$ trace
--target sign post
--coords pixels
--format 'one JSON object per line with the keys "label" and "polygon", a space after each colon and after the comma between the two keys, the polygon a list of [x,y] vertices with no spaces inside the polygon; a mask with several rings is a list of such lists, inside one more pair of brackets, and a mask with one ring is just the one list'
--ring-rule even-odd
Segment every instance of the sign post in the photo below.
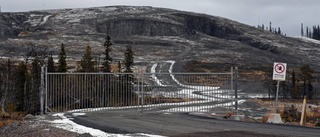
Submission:
{"label": "sign post", "polygon": [[278,99],[279,87],[280,81],[285,81],[286,77],[286,73],[287,65],[286,63],[282,63],[276,62],[274,63],[273,72],[273,80],[277,80],[277,89],[276,93],[275,110],[275,114],[271,114],[267,122],[274,123],[283,123],[279,114],[277,114],[278,106]]}
{"label": "sign post", "polygon": [[273,72],[273,80],[277,80],[277,87],[276,96],[275,109],[275,113],[277,113],[278,105],[278,98],[279,88],[280,84],[279,86],[280,81],[285,81],[286,77],[286,71],[287,65],[286,63],[282,63],[276,62],[274,63]]}

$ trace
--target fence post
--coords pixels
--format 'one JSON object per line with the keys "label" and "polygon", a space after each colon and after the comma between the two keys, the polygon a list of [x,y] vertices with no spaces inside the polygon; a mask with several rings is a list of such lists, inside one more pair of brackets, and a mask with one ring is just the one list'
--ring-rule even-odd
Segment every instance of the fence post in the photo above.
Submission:
{"label": "fence post", "polygon": [[138,104],[137,105],[139,110],[140,108],[139,107],[140,103],[141,99],[140,101],[141,96],[141,92],[140,94],[141,90],[140,87],[141,89],[140,85],[141,87],[140,80],[141,76],[140,73],[141,75],[140,70],[141,70],[139,67],[139,72],[137,76],[137,81],[138,79],[137,86],[137,90],[139,94],[138,95],[138,100],[137,98]]}
{"label": "fence post", "polygon": [[235,102],[236,100],[235,105],[235,109],[237,114],[238,112],[238,68],[236,65],[235,70],[235,84],[234,85],[235,89],[234,87],[235,93]]}
{"label": "fence post", "polygon": [[45,114],[47,114],[48,110],[48,73],[47,75],[48,71],[47,67],[45,67],[44,77],[45,87],[44,86],[45,90],[44,88],[45,92],[45,109],[44,107],[45,111]]}
{"label": "fence post", "polygon": [[[233,88],[234,81],[233,76],[234,74],[233,67],[231,67],[230,78],[231,76],[230,80],[231,78],[230,85],[230,89],[231,91],[229,92],[233,92],[233,90],[234,86]],[[231,104],[232,110],[230,111],[234,112],[233,107],[234,107],[233,100],[235,100],[231,98],[233,97],[230,98],[232,103]]]}
{"label": "fence post", "polygon": [[141,113],[143,113],[144,105],[144,76],[142,76],[141,83],[142,83],[141,94]]}
{"label": "fence post", "polygon": [[306,96],[304,96],[302,108],[301,113],[300,125],[304,126],[306,122]]}
{"label": "fence post", "polygon": [[41,78],[40,93],[40,114],[43,115],[44,113],[44,88],[45,90],[44,85],[45,87],[44,82],[44,77],[45,71],[44,73],[45,68],[43,65],[41,68]]}

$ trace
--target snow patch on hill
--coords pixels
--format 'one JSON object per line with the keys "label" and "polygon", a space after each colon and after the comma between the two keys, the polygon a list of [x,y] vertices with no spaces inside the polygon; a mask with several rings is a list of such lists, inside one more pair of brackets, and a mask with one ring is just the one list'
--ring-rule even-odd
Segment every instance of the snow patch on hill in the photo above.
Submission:
{"label": "snow patch on hill", "polygon": [[41,25],[45,24],[51,16],[52,15],[48,15],[44,17],[42,22],[39,24]]}
{"label": "snow patch on hill", "polygon": [[37,25],[41,23],[41,19],[42,15],[31,14],[29,17],[29,20],[24,23],[30,23],[32,27],[36,27]]}
{"label": "snow patch on hill", "polygon": [[313,39],[305,37],[297,36],[293,36],[293,38],[301,39],[302,40],[306,42],[311,42],[316,44],[320,44],[320,41],[318,40]]}

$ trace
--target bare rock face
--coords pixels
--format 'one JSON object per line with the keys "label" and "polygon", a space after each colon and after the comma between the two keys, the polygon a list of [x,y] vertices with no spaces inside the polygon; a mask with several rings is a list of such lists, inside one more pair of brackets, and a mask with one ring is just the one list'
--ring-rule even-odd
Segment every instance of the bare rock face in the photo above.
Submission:
{"label": "bare rock face", "polygon": [[[183,64],[192,61],[196,61],[210,63],[221,63],[236,64],[250,66],[272,66],[272,62],[285,62],[292,68],[297,68],[304,64],[310,64],[312,68],[320,67],[318,63],[313,62],[320,62],[319,53],[320,55],[319,43],[301,39],[283,36],[276,34],[220,17],[168,9],[148,7],[114,6],[109,7],[101,7],[82,9],[65,9],[57,10],[35,11],[20,13],[0,13],[0,53],[4,56],[23,56],[30,45],[34,45],[39,49],[44,49],[58,55],[61,42],[65,44],[68,57],[78,59],[83,55],[87,45],[91,46],[93,50],[93,54],[97,56],[103,54],[103,41],[108,33],[114,43],[112,55],[115,59],[115,61],[123,59],[123,53],[125,45],[132,45],[135,52],[135,61],[142,61],[174,60]],[[3,55],[10,49],[15,48],[9,54]]]}

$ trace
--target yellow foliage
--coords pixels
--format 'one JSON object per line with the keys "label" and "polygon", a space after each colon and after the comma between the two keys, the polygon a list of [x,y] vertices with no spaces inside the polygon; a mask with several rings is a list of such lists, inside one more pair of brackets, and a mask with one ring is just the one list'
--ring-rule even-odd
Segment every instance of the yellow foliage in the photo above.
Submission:
{"label": "yellow foliage", "polygon": [[0,123],[0,128],[4,127],[9,124],[14,122],[16,121],[10,119],[8,120],[1,120]]}
{"label": "yellow foliage", "polygon": [[10,112],[14,112],[15,110],[15,105],[11,103],[9,103],[7,107],[7,110],[10,114]]}

